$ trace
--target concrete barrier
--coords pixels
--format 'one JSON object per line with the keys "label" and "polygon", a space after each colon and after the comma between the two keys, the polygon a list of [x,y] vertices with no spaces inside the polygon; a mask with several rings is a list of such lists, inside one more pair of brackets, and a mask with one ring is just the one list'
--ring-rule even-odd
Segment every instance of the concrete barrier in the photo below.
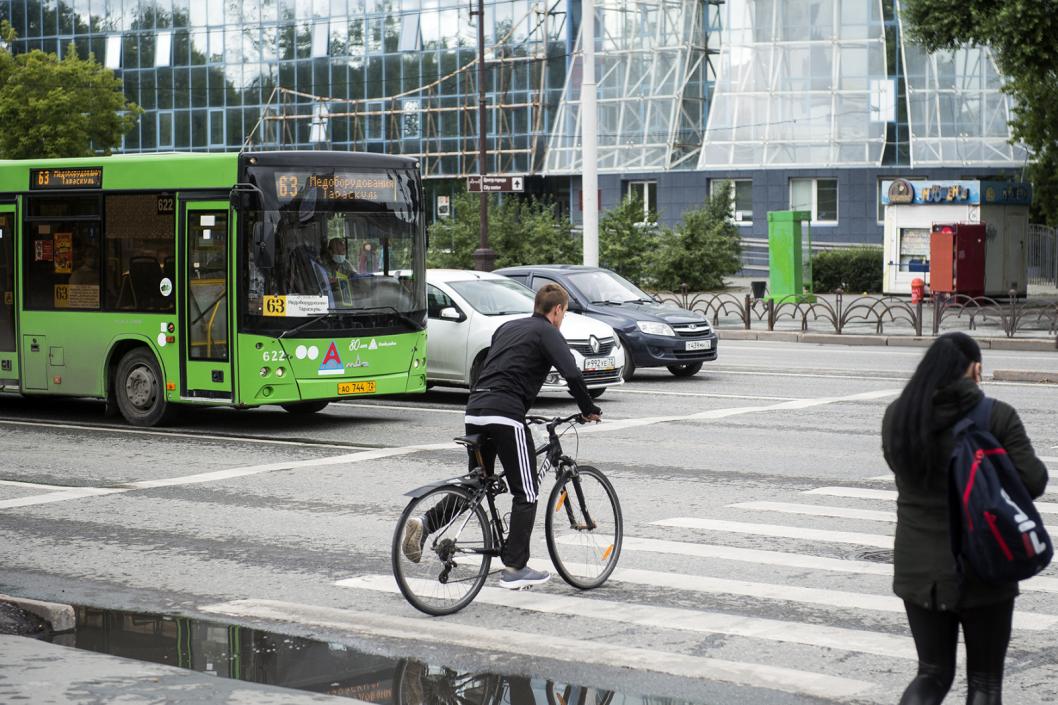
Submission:
{"label": "concrete barrier", "polygon": [[71,605],[47,602],[0,594],[0,601],[11,603],[25,611],[35,615],[48,623],[53,632],[61,632],[73,630],[76,625],[75,612]]}

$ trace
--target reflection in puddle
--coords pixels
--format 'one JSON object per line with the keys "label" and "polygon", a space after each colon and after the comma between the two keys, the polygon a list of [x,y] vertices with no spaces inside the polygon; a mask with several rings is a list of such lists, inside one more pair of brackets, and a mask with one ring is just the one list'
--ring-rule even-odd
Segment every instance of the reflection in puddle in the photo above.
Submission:
{"label": "reflection in puddle", "polygon": [[229,678],[363,700],[384,705],[692,705],[685,701],[648,697],[561,683],[542,678],[483,673],[462,673],[448,668],[405,659],[398,660],[359,652],[345,646],[208,621],[79,607],[77,611],[77,629],[71,634],[54,636],[54,642],[97,652],[173,666]]}

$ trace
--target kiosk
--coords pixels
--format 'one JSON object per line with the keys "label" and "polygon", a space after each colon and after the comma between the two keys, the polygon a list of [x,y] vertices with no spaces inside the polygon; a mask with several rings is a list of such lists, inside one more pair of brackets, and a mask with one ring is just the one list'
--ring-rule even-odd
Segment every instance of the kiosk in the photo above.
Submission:
{"label": "kiosk", "polygon": [[1031,186],[1022,182],[990,181],[914,181],[896,179],[882,182],[882,201],[885,206],[883,294],[911,294],[911,282],[918,277],[930,283],[931,234],[934,224],[981,223],[985,228],[984,267],[984,296],[1005,298],[1012,287],[1020,297],[1027,293],[1027,231]]}

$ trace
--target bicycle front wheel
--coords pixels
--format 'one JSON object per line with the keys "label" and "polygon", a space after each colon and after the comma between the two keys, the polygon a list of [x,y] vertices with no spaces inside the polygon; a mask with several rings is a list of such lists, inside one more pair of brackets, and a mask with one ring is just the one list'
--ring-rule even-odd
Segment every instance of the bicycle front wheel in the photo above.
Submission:
{"label": "bicycle front wheel", "polygon": [[602,585],[615,569],[620,553],[623,534],[623,521],[618,497],[612,485],[599,469],[589,466],[579,466],[575,474],[556,484],[550,495],[545,522],[547,546],[556,570],[567,583],[579,589],[590,589]]}
{"label": "bicycle front wheel", "polygon": [[436,616],[451,614],[460,610],[471,602],[487,580],[493,549],[493,535],[482,507],[467,490],[457,486],[440,486],[413,500],[406,507],[395,530],[391,550],[393,573],[401,592],[411,605],[423,612]]}

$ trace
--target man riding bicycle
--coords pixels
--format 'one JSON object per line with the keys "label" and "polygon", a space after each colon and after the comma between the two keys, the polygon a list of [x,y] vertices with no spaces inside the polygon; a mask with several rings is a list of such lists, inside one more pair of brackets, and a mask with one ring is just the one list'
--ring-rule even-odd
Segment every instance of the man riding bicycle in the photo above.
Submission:
{"label": "man riding bicycle", "polygon": [[[536,293],[533,316],[508,322],[497,329],[479,376],[471,391],[466,410],[466,434],[482,434],[485,439],[480,448],[486,472],[492,474],[497,454],[502,464],[505,478],[513,496],[509,532],[500,558],[506,567],[498,585],[512,589],[545,583],[551,577],[547,571],[537,571],[528,567],[530,537],[534,527],[539,480],[536,469],[536,452],[525,419],[552,366],[564,377],[585,421],[600,421],[601,411],[592,401],[582,375],[559,329],[568,307],[568,293],[558,284],[547,284]],[[437,528],[428,513],[423,517],[408,519],[401,550],[410,561],[419,562],[428,534]],[[470,468],[476,467],[476,457],[470,452]]]}

